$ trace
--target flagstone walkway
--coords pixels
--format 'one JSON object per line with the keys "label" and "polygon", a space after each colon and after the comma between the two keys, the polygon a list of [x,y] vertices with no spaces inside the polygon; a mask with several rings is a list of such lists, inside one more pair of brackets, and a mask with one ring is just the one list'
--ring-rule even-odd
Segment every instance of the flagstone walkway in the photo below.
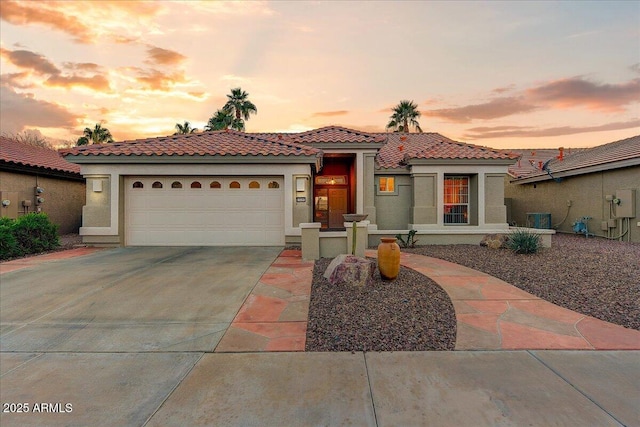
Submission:
{"label": "flagstone walkway", "polygon": [[[549,349],[576,350],[613,350],[640,349],[640,332],[574,312],[541,299],[490,275],[450,262],[417,254],[401,253],[401,265],[411,268],[432,279],[446,291],[453,303],[457,321],[457,331],[456,350],[518,350]],[[366,256],[377,257],[377,251],[367,251]]]}
{"label": "flagstone walkway", "polygon": [[[402,253],[401,264],[417,271],[435,281],[447,292],[453,303],[457,320],[456,350],[519,350],[550,349],[575,350],[609,350],[640,349],[640,331],[629,329],[574,312],[541,299],[490,275],[450,262],[416,254]],[[314,263],[302,261],[300,251],[284,250],[264,274],[241,308],[215,352],[227,352],[304,351],[313,268]],[[368,250],[366,256],[377,257],[376,250]]]}
{"label": "flagstone walkway", "polygon": [[258,283],[247,298],[227,331],[216,348],[214,352],[252,352],[275,351],[304,351],[305,347],[308,313],[314,261],[302,261],[300,250],[284,250],[262,276]]}

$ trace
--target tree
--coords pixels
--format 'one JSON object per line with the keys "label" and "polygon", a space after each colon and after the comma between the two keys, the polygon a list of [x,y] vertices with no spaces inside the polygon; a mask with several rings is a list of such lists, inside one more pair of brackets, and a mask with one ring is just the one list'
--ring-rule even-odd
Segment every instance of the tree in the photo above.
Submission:
{"label": "tree", "polygon": [[401,100],[399,104],[392,109],[393,113],[390,117],[390,121],[387,125],[387,129],[392,129],[396,132],[410,132],[409,126],[414,127],[417,132],[422,133],[421,127],[416,119],[420,117],[421,113],[417,110],[418,106],[413,101]]}
{"label": "tree", "polygon": [[248,93],[239,88],[235,88],[231,90],[231,94],[227,95],[228,100],[223,109],[230,112],[235,118],[230,127],[243,132],[245,128],[245,121],[249,119],[251,114],[257,114],[257,108],[252,102],[248,100]]}
{"label": "tree", "polygon": [[205,131],[211,131],[229,129],[234,123],[235,119],[231,112],[223,108],[216,111],[212,117],[210,118],[205,126]]}
{"label": "tree", "polygon": [[183,134],[188,134],[197,132],[198,128],[192,128],[190,122],[188,121],[184,121],[184,124],[176,123],[175,128],[178,131],[174,133],[174,135]]}
{"label": "tree", "polygon": [[78,139],[76,144],[79,146],[83,145],[96,144],[110,143],[114,142],[113,138],[110,132],[107,128],[102,127],[102,123],[97,123],[93,129],[89,128],[88,127],[84,129],[83,136]]}
{"label": "tree", "polygon": [[2,135],[3,137],[17,141],[26,144],[38,147],[49,148],[53,148],[53,144],[43,136],[39,130],[35,129],[28,129],[21,132],[13,133],[9,133],[3,132]]}

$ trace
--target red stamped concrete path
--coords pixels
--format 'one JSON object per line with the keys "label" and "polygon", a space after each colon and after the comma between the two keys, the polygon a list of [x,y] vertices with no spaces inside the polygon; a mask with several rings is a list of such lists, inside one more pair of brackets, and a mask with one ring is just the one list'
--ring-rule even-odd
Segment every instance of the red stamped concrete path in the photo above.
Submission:
{"label": "red stamped concrete path", "polygon": [[77,248],[50,253],[48,254],[18,259],[0,263],[0,274],[27,268],[46,262],[64,259],[72,258],[93,253],[102,249],[103,248],[87,247],[81,247]]}
{"label": "red stamped concrete path", "polygon": [[[577,313],[541,299],[492,276],[463,266],[438,259],[415,254],[401,253],[401,264],[431,278],[447,292],[454,306],[457,320],[457,333],[456,350],[526,350],[534,349],[609,350],[640,349],[640,332]],[[367,250],[367,256],[376,257],[377,252]]]}
{"label": "red stamped concrete path", "polygon": [[275,351],[304,351],[305,347],[308,313],[314,261],[302,261],[300,250],[284,250],[262,276],[246,300],[218,345],[214,352],[252,352]]}

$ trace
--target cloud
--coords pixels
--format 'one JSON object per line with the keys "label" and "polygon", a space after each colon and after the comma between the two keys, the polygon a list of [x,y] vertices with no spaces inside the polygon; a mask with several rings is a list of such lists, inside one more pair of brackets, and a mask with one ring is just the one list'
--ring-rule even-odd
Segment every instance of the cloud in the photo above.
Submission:
{"label": "cloud", "polygon": [[333,111],[319,112],[313,113],[312,117],[329,117],[340,116],[349,114],[349,110],[339,110],[337,111]]}
{"label": "cloud", "polygon": [[27,126],[31,126],[51,128],[61,127],[64,128],[71,128],[75,126],[82,117],[72,113],[60,105],[37,99],[28,94],[20,94],[3,85],[0,89],[0,98],[3,100],[0,104],[0,128],[2,132],[11,133],[21,132]]}
{"label": "cloud", "polygon": [[518,97],[504,97],[494,99],[486,103],[470,105],[462,107],[424,111],[422,115],[432,117],[439,117],[457,123],[466,123],[476,119],[481,119],[485,120],[499,118],[509,116],[515,114],[529,112],[539,108]]}
{"label": "cloud", "polygon": [[516,86],[512,84],[510,85],[493,89],[491,92],[495,94],[502,94],[506,92],[512,91],[515,87]]}
{"label": "cloud", "polygon": [[149,55],[150,59],[145,62],[154,64],[163,65],[175,65],[180,63],[186,59],[186,56],[174,51],[154,46],[150,46],[147,50],[147,54]]}
{"label": "cloud", "polygon": [[[152,19],[165,8],[161,2],[122,1],[79,2],[73,1],[28,1],[22,2],[3,0],[0,10],[0,18],[14,25],[41,25],[60,31],[69,35],[77,42],[85,44],[91,44],[96,42],[98,38],[105,35],[120,43],[136,41],[142,26],[149,30],[153,25]],[[124,33],[134,33],[132,37]]]}
{"label": "cloud", "polygon": [[29,89],[35,87],[35,85],[27,80],[29,76],[29,72],[21,72],[17,73],[9,73],[0,75],[0,85],[7,86],[20,89]]}
{"label": "cloud", "polygon": [[574,107],[585,107],[590,110],[610,112],[619,112],[624,110],[624,106],[636,102],[640,99],[640,77],[626,83],[616,84],[598,84],[578,77],[566,79],[556,80],[538,87],[527,90],[525,95],[533,101],[547,104],[553,108],[562,109]]}
{"label": "cloud", "polygon": [[629,67],[630,70],[636,73],[639,73],[640,75],[640,63],[635,63]]}
{"label": "cloud", "polygon": [[168,90],[177,83],[184,83],[186,80],[183,72],[179,71],[172,73],[167,73],[154,69],[145,70],[145,69],[136,68],[138,76],[136,77],[136,81],[142,84],[149,89],[155,90],[166,91]]}
{"label": "cloud", "polygon": [[469,140],[478,139],[494,138],[515,137],[545,137],[560,136],[591,132],[595,132],[627,129],[640,127],[640,119],[623,122],[617,122],[594,126],[576,127],[570,126],[556,127],[544,129],[522,126],[475,127],[467,130],[468,133],[464,135],[464,138]]}
{"label": "cloud", "polygon": [[0,54],[15,66],[25,69],[29,69],[40,75],[57,74],[61,72],[56,66],[42,55],[25,50],[18,50],[12,51],[4,48],[0,48]]}
{"label": "cloud", "polygon": [[3,1],[0,10],[0,18],[14,25],[18,25],[41,24],[67,33],[73,36],[76,41],[83,43],[89,43],[91,40],[90,28],[75,16],[71,16],[47,6],[47,2],[27,2]]}
{"label": "cloud", "polygon": [[45,82],[45,85],[52,87],[60,87],[69,88],[81,86],[98,91],[102,91],[107,92],[111,90],[109,80],[102,75],[95,75],[87,77],[77,75],[65,76],[58,74],[50,76]]}
{"label": "cloud", "polygon": [[[26,72],[13,74],[2,82],[14,87],[23,88],[33,86],[33,83],[21,83],[21,80],[26,80],[29,76],[29,72],[44,77],[49,77],[44,81],[44,85],[51,87],[57,87],[72,88],[78,86],[83,86],[98,91],[111,91],[109,80],[103,75],[96,72],[101,69],[97,64],[89,63],[76,63],[66,62],[62,65],[68,69],[72,69],[80,72],[80,74],[63,75],[61,70],[45,57],[36,53],[24,50],[18,50],[12,51],[4,48],[0,48],[0,54],[15,66],[29,71]],[[91,75],[85,75],[85,72],[94,73]]]}

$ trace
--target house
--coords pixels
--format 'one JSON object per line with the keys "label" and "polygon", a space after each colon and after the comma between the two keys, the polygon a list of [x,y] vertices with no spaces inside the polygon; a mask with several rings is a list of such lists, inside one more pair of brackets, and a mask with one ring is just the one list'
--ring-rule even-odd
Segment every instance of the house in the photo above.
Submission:
{"label": "house", "polygon": [[428,237],[423,243],[478,243],[485,234],[508,232],[504,199],[504,177],[516,158],[513,154],[454,141],[436,133],[368,133],[336,126],[329,126],[300,133],[244,133],[231,130],[179,135],[73,148],[65,152],[66,160],[80,165],[82,174],[87,180],[87,192],[81,232],[86,243],[107,245],[281,245],[300,242],[304,225],[313,224],[324,238],[334,237],[344,240],[346,234],[343,213],[366,213],[370,244],[377,244],[379,237],[415,229]]}
{"label": "house", "polygon": [[[530,226],[539,216],[550,218],[548,226],[562,232],[575,233],[574,228],[583,234],[595,235],[640,243],[640,223],[638,217],[640,206],[640,135],[591,148],[555,155],[540,166],[526,173],[514,174],[520,168],[510,168],[510,173],[505,182],[505,195],[512,220],[519,225]],[[585,226],[575,224],[582,221]]]}
{"label": "house", "polygon": [[32,212],[45,212],[53,223],[58,225],[60,234],[77,233],[81,224],[83,206],[85,202],[85,183],[80,171],[80,166],[66,161],[59,152],[49,148],[35,146],[0,135],[0,198],[2,202],[0,209],[0,216],[14,218]]}

